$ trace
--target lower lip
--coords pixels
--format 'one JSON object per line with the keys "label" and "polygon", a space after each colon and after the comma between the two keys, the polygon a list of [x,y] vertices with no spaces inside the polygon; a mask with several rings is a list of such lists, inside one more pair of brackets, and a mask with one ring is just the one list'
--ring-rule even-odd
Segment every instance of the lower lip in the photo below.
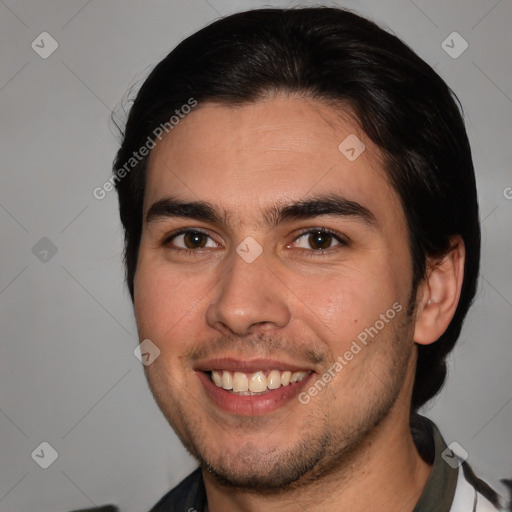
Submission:
{"label": "lower lip", "polygon": [[266,392],[260,395],[237,395],[216,386],[211,380],[210,375],[202,371],[195,371],[204,387],[206,392],[211,400],[222,409],[230,413],[245,416],[262,416],[278,409],[295,398],[311,379],[315,373],[311,373],[303,379],[301,381]]}

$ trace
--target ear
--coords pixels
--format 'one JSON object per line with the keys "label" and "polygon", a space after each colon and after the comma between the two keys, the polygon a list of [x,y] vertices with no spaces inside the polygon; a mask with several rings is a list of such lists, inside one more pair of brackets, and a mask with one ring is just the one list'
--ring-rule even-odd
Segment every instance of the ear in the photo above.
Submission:
{"label": "ear", "polygon": [[414,341],[423,345],[427,345],[437,341],[447,328],[455,313],[460,296],[464,272],[465,250],[464,242],[458,234],[450,238],[450,248],[448,253],[440,259],[427,259],[427,276],[418,289]]}

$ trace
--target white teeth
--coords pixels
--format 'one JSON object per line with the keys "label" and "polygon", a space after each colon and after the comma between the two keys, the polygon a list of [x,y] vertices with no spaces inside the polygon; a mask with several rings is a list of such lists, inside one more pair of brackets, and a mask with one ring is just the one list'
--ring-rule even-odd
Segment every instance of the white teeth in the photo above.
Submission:
{"label": "white teeth", "polygon": [[267,390],[267,379],[262,371],[260,371],[253,374],[252,375],[248,383],[248,389],[252,392],[262,392]]}
{"label": "white teeth", "polygon": [[212,379],[216,386],[218,387],[222,387],[223,380],[220,372],[215,370],[213,370],[212,373]]}
{"label": "white teeth", "polygon": [[292,374],[290,379],[290,383],[294,383],[299,381],[303,379],[307,374],[307,372],[296,372]]}
{"label": "white teeth", "polygon": [[233,391],[236,392],[244,392],[249,390],[248,378],[247,377],[244,373],[239,372],[235,372],[233,376]]}
{"label": "white teeth", "polygon": [[281,384],[284,386],[286,386],[290,384],[291,371],[283,371],[281,377]]}
{"label": "white teeth", "polygon": [[267,385],[268,389],[276,389],[280,387],[282,382],[281,381],[281,372],[280,372],[276,370],[272,370],[269,374],[267,380]]}
{"label": "white teeth", "polygon": [[294,372],[288,371],[271,370],[266,377],[264,371],[258,371],[251,374],[246,374],[242,372],[234,372],[218,370],[211,370],[211,378],[213,382],[217,387],[221,387],[226,390],[231,390],[236,393],[243,394],[261,393],[298,382],[305,378],[311,372],[305,371]]}
{"label": "white teeth", "polygon": [[222,375],[222,388],[226,390],[231,390],[233,387],[233,377],[231,373],[232,372],[224,371]]}

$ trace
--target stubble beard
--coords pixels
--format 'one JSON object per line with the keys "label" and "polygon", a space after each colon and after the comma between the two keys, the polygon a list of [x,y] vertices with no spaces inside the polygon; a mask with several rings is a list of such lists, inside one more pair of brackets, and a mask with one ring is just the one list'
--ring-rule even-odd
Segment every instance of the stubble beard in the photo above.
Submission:
{"label": "stubble beard", "polygon": [[329,410],[325,412],[323,419],[319,419],[318,411],[312,412],[302,423],[299,439],[292,448],[284,450],[275,445],[262,449],[257,444],[248,442],[235,453],[213,455],[205,442],[206,436],[204,431],[208,426],[207,421],[200,421],[179,404],[172,411],[163,403],[158,404],[186,448],[205,470],[222,486],[247,492],[270,495],[291,492],[309,485],[313,485],[326,476],[337,473],[343,478],[366,443],[378,434],[379,427],[388,416],[400,397],[413,347],[402,342],[399,328],[393,332],[393,341],[389,343],[392,353],[384,378],[379,376],[381,393],[374,399],[372,393],[367,393],[368,401],[358,417],[352,418],[347,425],[332,425],[328,423]]}

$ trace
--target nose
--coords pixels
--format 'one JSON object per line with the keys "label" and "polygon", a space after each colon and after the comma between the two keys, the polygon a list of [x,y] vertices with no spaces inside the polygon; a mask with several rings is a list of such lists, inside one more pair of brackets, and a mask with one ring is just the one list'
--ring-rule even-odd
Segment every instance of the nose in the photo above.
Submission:
{"label": "nose", "polygon": [[269,259],[264,253],[251,263],[248,263],[235,252],[227,263],[229,268],[219,284],[214,300],[208,307],[206,313],[206,321],[209,326],[225,334],[234,334],[241,336],[252,334],[254,330],[270,330],[286,326],[290,320],[290,311],[286,298],[286,288],[270,267]]}

